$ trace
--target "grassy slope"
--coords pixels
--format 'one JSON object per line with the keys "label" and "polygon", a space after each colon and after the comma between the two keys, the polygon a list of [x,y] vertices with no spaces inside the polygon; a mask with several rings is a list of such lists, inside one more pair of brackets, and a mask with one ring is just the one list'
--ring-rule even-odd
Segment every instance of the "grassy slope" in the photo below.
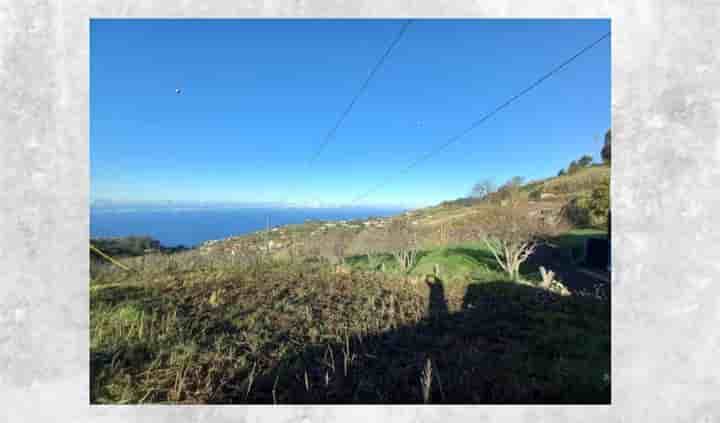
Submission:
{"label": "grassy slope", "polygon": [[[608,302],[579,297],[548,297],[546,292],[504,281],[489,252],[476,242],[422,251],[411,274],[430,274],[439,263],[443,285],[409,284],[395,274],[396,266],[390,254],[382,257],[387,273],[370,273],[365,256],[348,258],[355,273],[337,276],[324,266],[269,264],[243,268],[231,262],[182,257],[180,265],[176,263],[146,265],[142,273],[131,277],[118,273],[100,274],[91,285],[91,394],[93,403],[183,402],[196,403],[242,403],[423,402],[419,379],[429,358],[434,373],[429,402],[460,403],[609,403],[610,309]],[[574,196],[610,170],[600,167],[587,169],[574,175],[537,182],[533,188]],[[432,226],[478,210],[474,207],[436,207],[416,211],[412,217]],[[575,230],[554,240],[560,248],[575,255],[588,236],[603,236],[599,230]],[[293,226],[291,231],[306,234],[318,224]]]}
{"label": "grassy slope", "polygon": [[547,192],[557,194],[564,194],[575,195],[590,191],[603,180],[610,177],[610,166],[599,165],[581,169],[570,175],[566,175],[550,178],[543,180],[541,185],[543,192]]}
{"label": "grassy slope", "polygon": [[431,402],[468,402],[609,403],[609,387],[604,377],[609,371],[609,304],[585,298],[557,297],[541,300],[540,291],[494,278],[490,273],[469,283],[414,285],[379,274],[334,275],[321,267],[267,265],[251,270],[200,270],[162,276],[140,275],[117,284],[96,283],[91,289],[91,354],[92,402],[99,403],[171,402],[176,403],[243,403],[422,402],[420,375],[429,358],[435,375],[431,387]]}
{"label": "grassy slope", "polygon": [[[522,187],[522,191],[528,194],[537,190],[543,193],[555,195],[553,199],[540,201],[539,204],[551,207],[561,207],[570,197],[589,194],[601,181],[606,180],[610,177],[610,166],[598,165],[579,170],[571,175],[564,175],[531,182]],[[414,211],[412,216],[420,223],[426,225],[436,225],[463,218],[474,213],[481,212],[483,207],[483,203],[475,202],[467,206],[463,201],[451,202],[442,205],[434,206]]]}

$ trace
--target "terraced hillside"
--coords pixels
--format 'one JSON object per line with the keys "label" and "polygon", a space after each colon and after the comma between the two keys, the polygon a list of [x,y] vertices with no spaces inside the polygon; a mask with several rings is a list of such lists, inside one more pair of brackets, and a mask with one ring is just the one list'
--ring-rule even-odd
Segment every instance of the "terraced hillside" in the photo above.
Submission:
{"label": "terraced hillside", "polygon": [[[608,404],[610,397],[610,293],[608,284],[579,270],[586,238],[606,236],[604,228],[572,228],[547,239],[520,268],[520,280],[511,280],[486,245],[464,226],[506,200],[493,199],[450,202],[386,219],[343,222],[310,222],[212,242],[188,251],[161,251],[117,259],[131,271],[94,261],[90,284],[91,396],[92,403],[545,403]],[[609,175],[609,168],[587,168],[573,175],[532,182],[518,190],[531,216],[541,219],[561,217],[568,205],[590,195]],[[410,267],[403,269],[395,244],[368,236],[389,233],[395,222],[402,222],[415,247]],[[539,266],[556,272],[558,286],[545,283]]]}

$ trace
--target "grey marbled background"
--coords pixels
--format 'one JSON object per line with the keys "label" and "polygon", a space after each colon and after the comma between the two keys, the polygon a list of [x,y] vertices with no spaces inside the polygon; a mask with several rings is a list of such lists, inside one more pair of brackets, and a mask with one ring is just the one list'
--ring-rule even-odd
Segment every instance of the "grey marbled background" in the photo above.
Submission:
{"label": "grey marbled background", "polygon": [[[717,68],[720,49],[720,0],[536,1],[404,1],[272,0],[197,2],[183,1],[65,1],[1,0],[0,7],[0,239],[0,361],[7,365],[0,373],[0,421],[105,422],[182,422],[187,421],[252,422],[270,419],[281,422],[369,421],[422,422],[458,420],[489,421],[589,421],[720,422],[720,366],[715,361],[720,353],[720,258],[720,227],[714,217],[720,215],[720,73]],[[612,406],[575,407],[485,406],[449,407],[354,406],[336,407],[88,407],[88,189],[89,17],[132,17],[341,17],[611,17],[613,58],[613,325]]]}

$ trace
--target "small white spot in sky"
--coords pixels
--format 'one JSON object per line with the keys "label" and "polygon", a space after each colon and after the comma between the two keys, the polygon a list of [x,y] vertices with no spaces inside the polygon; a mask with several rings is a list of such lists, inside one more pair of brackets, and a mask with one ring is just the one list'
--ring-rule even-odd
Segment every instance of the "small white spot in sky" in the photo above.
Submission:
{"label": "small white spot in sky", "polygon": [[655,115],[647,121],[647,125],[653,128],[662,128],[665,126],[665,122],[663,118],[659,115]]}

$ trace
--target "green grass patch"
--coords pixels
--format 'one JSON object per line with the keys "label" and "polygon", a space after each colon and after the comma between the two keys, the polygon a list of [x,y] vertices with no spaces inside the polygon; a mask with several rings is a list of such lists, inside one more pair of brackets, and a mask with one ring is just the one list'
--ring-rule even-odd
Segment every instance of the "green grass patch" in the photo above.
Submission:
{"label": "green grass patch", "polygon": [[440,267],[440,278],[445,281],[491,280],[503,277],[495,260],[489,251],[478,243],[466,243],[430,250],[422,255],[410,273],[421,275],[426,274],[433,274],[436,263]]}

